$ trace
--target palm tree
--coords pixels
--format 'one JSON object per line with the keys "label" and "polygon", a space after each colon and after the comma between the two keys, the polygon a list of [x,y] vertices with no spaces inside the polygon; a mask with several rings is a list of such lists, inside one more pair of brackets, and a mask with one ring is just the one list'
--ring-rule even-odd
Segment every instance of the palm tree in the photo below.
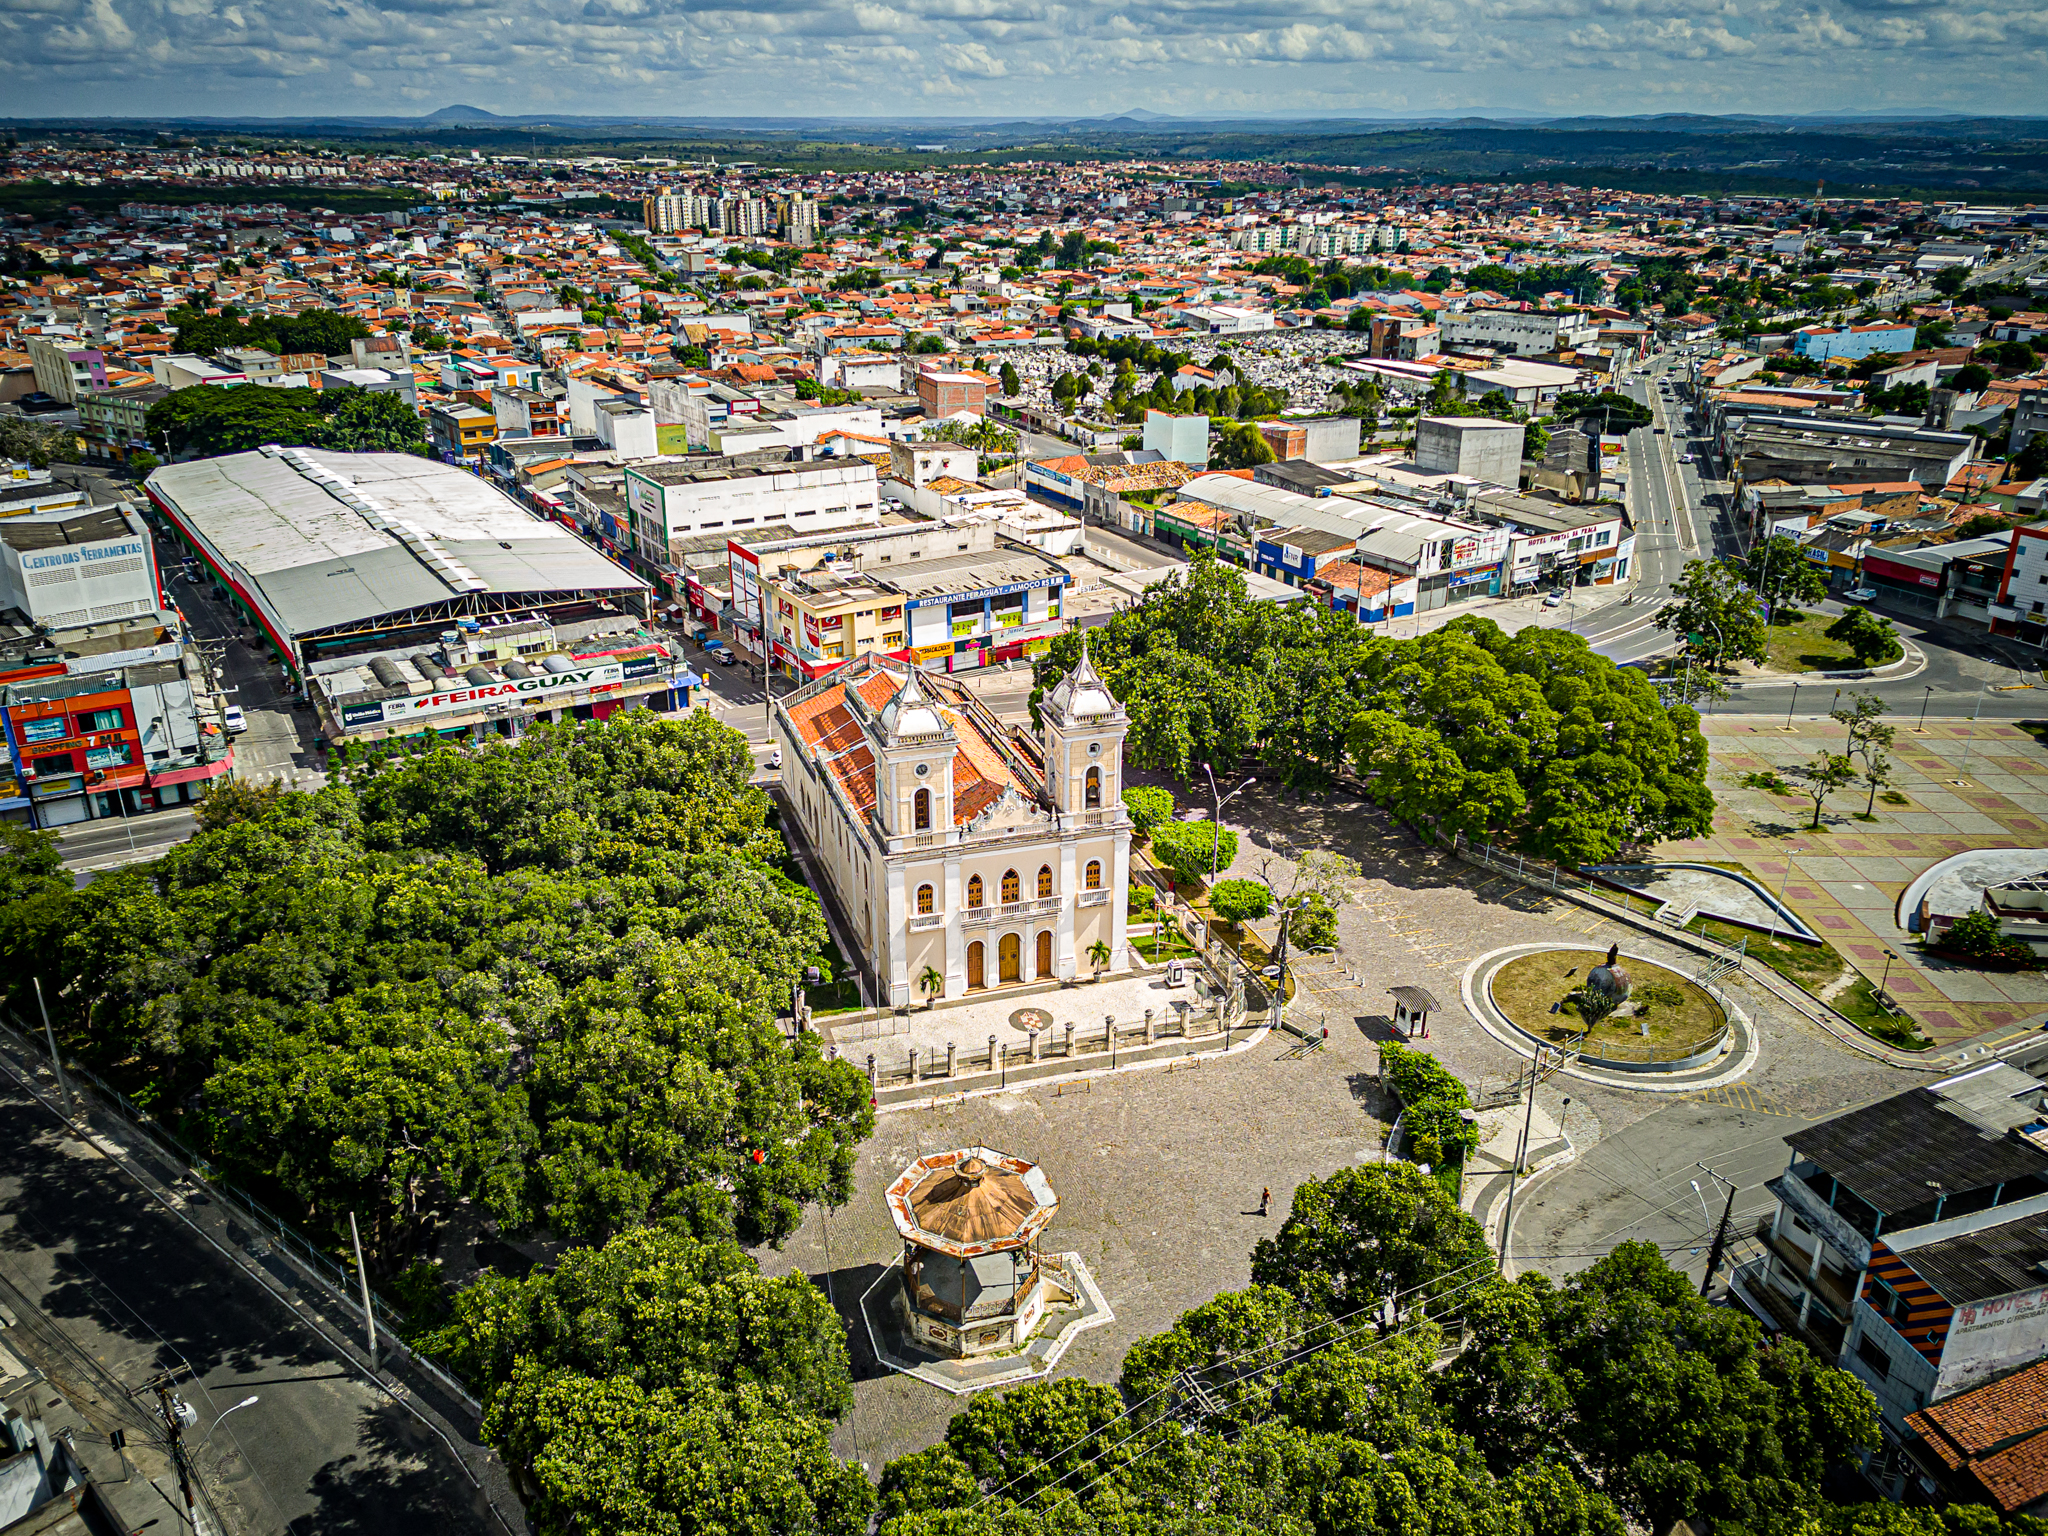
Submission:
{"label": "palm tree", "polygon": [[928,1011],[935,1008],[936,997],[944,991],[944,977],[932,966],[928,964],[918,978],[918,987],[928,996]]}
{"label": "palm tree", "polygon": [[1094,979],[1099,982],[1102,969],[1108,965],[1112,957],[1112,953],[1108,945],[1099,939],[1091,944],[1086,953],[1095,972]]}

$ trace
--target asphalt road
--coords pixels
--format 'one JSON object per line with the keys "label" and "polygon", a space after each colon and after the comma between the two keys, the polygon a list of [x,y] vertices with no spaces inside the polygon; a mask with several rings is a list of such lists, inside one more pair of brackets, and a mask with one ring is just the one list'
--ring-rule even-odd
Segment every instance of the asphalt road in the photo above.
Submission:
{"label": "asphalt road", "polygon": [[0,1277],[12,1306],[32,1308],[128,1393],[168,1370],[180,1378],[179,1392],[200,1412],[200,1431],[252,1393],[259,1399],[204,1435],[198,1457],[231,1535],[421,1532],[479,1533],[494,1531],[444,1450],[404,1409],[366,1384],[321,1338],[10,1081],[0,1091]]}

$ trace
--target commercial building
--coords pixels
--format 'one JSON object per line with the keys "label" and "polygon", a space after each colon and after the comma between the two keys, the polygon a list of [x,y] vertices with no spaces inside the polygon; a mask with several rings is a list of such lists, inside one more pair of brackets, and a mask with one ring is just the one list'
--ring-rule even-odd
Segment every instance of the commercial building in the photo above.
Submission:
{"label": "commercial building", "polygon": [[1857,360],[1878,353],[1902,353],[1913,349],[1917,332],[1911,324],[1870,324],[1845,327],[1808,326],[1793,333],[1791,349],[1794,355],[1819,360]]}
{"label": "commercial building", "polygon": [[0,516],[0,609],[14,610],[28,625],[54,632],[153,615],[166,605],[152,541],[139,515],[119,506],[77,507]]}
{"label": "commercial building", "polygon": [[1064,626],[1064,594],[1071,578],[1065,567],[1040,549],[963,528],[936,535],[950,544],[985,545],[881,568],[878,563],[824,562],[763,579],[760,601],[768,613],[776,662],[812,679],[869,650],[901,655],[930,670],[955,672],[1041,655]]}
{"label": "commercial building", "polygon": [[648,562],[667,563],[669,547],[681,537],[753,527],[786,527],[793,532],[819,532],[876,523],[880,512],[879,477],[875,466],[861,458],[802,459],[762,456],[715,456],[625,466],[622,491],[631,517],[634,548]]}
{"label": "commercial building", "polygon": [[41,829],[99,819],[139,816],[199,799],[234,767],[232,745],[221,720],[221,704],[200,656],[151,617],[128,625],[101,625],[91,634],[62,634],[0,647],[0,733],[4,733],[6,759],[0,779],[0,816]]}
{"label": "commercial building", "polygon": [[1421,416],[1418,421],[1415,466],[1424,472],[1454,474],[1514,489],[1518,484],[1525,432],[1523,424],[1482,417]]}
{"label": "commercial building", "polygon": [[1474,309],[1456,313],[1444,312],[1437,317],[1440,347],[1445,350],[1467,347],[1484,347],[1508,356],[1539,356],[1593,346],[1600,335],[1597,321],[1581,313]]}
{"label": "commercial building", "polygon": [[620,658],[652,642],[637,637],[650,586],[584,543],[562,524],[539,519],[474,474],[413,456],[269,448],[156,470],[145,484],[152,501],[248,623],[261,630],[288,673],[321,706],[326,734],[389,734],[425,723],[449,732],[494,723],[507,731],[537,712],[609,713],[620,701],[670,687],[665,662],[627,679]]}
{"label": "commercial building", "polygon": [[1979,440],[1969,434],[1816,413],[1812,414],[1725,415],[1718,424],[1718,449],[1724,461],[1735,466],[1744,485],[1774,479],[1795,485],[1881,482],[1911,480],[1936,491],[1950,483],[1975,456]]}
{"label": "commercial building", "polygon": [[1908,1416],[2044,1358],[2048,1346],[2048,1082],[2008,1061],[1994,1061],[1791,1134],[1788,1169],[1765,1186],[1779,1203],[1759,1237],[1765,1252],[1736,1271],[1732,1292],[1772,1329],[1796,1337],[1855,1376],[1876,1395],[1889,1448],[1909,1437]]}
{"label": "commercial building", "polygon": [[93,453],[101,457],[124,461],[137,452],[157,452],[148,438],[146,420],[148,408],[172,392],[162,385],[149,383],[86,391],[77,401],[81,432]]}
{"label": "commercial building", "polygon": [[1121,751],[1129,721],[1085,658],[1045,696],[1037,736],[1006,728],[960,683],[868,653],[775,704],[773,736],[785,756],[784,790],[791,817],[858,952],[853,958],[889,1006],[1128,968],[1126,928],[1130,827],[1122,803]]}
{"label": "commercial building", "polygon": [[76,404],[83,392],[105,388],[107,382],[104,355],[98,348],[82,345],[75,339],[55,339],[33,336],[26,339],[26,349],[30,358],[37,390],[67,404]]}

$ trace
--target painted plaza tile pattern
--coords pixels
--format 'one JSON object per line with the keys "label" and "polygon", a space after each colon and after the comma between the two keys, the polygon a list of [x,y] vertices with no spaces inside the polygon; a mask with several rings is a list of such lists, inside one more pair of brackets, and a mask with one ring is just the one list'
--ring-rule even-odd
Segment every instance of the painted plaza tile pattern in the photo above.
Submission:
{"label": "painted plaza tile pattern", "polygon": [[1897,719],[1891,786],[1907,803],[1876,802],[1873,821],[1858,820],[1868,797],[1868,786],[1857,784],[1828,797],[1819,833],[1809,831],[1812,803],[1797,791],[1780,796],[1739,783],[1745,775],[1774,770],[1790,782],[1788,770],[1823,749],[1842,751],[1845,730],[1830,720],[1796,720],[1791,728],[1757,717],[1709,717],[1702,722],[1712,753],[1711,783],[1718,803],[1712,836],[1660,844],[1656,856],[1742,864],[1768,889],[1783,889],[1786,902],[1875,985],[1885,976],[1887,947],[1895,952],[1886,988],[1939,1049],[1979,1037],[1994,1041],[2048,1015],[2048,974],[1973,970],[1921,952],[1916,937],[1897,928],[1895,905],[1913,876],[1940,859],[1979,848],[2048,846],[2048,750],[2016,724],[1930,721],[1923,732]]}

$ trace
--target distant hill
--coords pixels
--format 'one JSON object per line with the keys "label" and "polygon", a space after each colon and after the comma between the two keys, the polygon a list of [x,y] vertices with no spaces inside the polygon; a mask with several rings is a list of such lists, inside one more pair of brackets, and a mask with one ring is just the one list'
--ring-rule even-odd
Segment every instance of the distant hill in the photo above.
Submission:
{"label": "distant hill", "polygon": [[504,120],[497,114],[468,105],[457,104],[442,108],[422,120],[432,122],[492,122]]}

